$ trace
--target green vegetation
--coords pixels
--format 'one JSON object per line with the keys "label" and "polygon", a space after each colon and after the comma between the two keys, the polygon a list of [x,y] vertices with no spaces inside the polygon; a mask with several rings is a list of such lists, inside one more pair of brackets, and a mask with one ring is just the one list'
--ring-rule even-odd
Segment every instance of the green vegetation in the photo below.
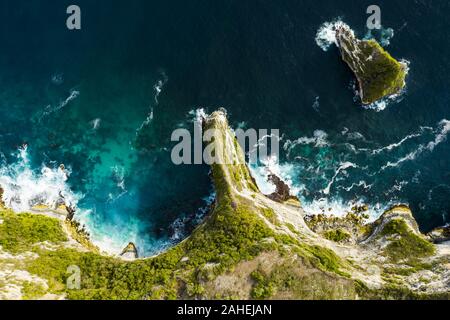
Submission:
{"label": "green vegetation", "polygon": [[450,293],[448,292],[429,294],[413,292],[413,291],[405,287],[406,286],[391,284],[379,289],[370,289],[368,288],[360,282],[357,288],[357,292],[360,297],[364,299],[379,300],[450,300]]}
{"label": "green vegetation", "polygon": [[349,240],[351,236],[345,231],[341,229],[336,229],[338,230],[332,230],[326,231],[323,235],[325,238],[331,241],[338,242],[336,243],[343,242]]}
{"label": "green vegetation", "polygon": [[96,253],[100,253],[100,252],[99,248],[92,244],[90,240],[90,236],[86,230],[82,227],[78,221],[74,220],[70,220],[66,219],[64,222],[64,224],[69,233],[72,238],[83,246],[91,251]]}
{"label": "green vegetation", "polygon": [[298,230],[295,227],[295,226],[290,223],[285,223],[285,226],[293,233],[297,235],[299,235],[300,234]]}
{"label": "green vegetation", "polygon": [[263,208],[265,209],[261,209],[262,215],[272,224],[277,226],[280,225],[280,222],[279,222],[276,214],[273,209],[269,208]]}
{"label": "green vegetation", "polygon": [[[233,210],[229,204],[224,203],[217,207],[207,223],[198,228],[188,240],[178,245],[161,255],[151,259],[126,262],[92,253],[82,253],[76,250],[63,248],[53,251],[34,249],[40,256],[28,263],[26,270],[48,280],[50,291],[57,293],[66,292],[71,299],[174,299],[180,296],[192,297],[202,294],[204,290],[198,280],[197,275],[209,262],[219,265],[215,270],[218,274],[227,270],[239,261],[251,259],[271,245],[263,243],[262,239],[273,236],[273,232],[252,212],[243,206]],[[81,290],[66,290],[65,283],[69,274],[65,273],[70,265],[78,265],[82,273]],[[184,285],[187,290],[179,292]],[[182,261],[182,257],[188,257]]]}
{"label": "green vegetation", "polygon": [[342,57],[357,77],[362,95],[362,102],[365,104],[370,104],[386,96],[392,95],[400,92],[405,85],[405,79],[407,71],[406,66],[397,61],[374,40],[362,41],[357,39],[347,30],[341,30],[342,35],[339,37]]}
{"label": "green vegetation", "polygon": [[413,232],[408,226],[404,220],[400,219],[393,219],[386,224],[380,234],[382,236],[391,237],[390,242],[383,252],[394,262],[398,262],[403,260],[407,260],[411,262],[421,258],[427,257],[433,255],[435,252],[435,248],[433,244]]}
{"label": "green vegetation", "polygon": [[321,270],[330,272],[346,277],[350,277],[349,274],[341,270],[346,267],[345,264],[340,257],[335,254],[332,250],[323,247],[317,246],[307,246],[303,248],[312,255],[312,259],[310,259],[311,263],[316,267]]}
{"label": "green vegetation", "polygon": [[[310,260],[300,257],[297,260],[290,257],[280,261],[279,264],[272,266],[269,271],[260,266],[250,274],[254,284],[251,293],[251,297],[255,299],[267,299],[272,298],[277,299],[281,298],[298,299],[355,299],[355,282],[352,280],[333,276],[327,273],[316,269],[310,262]],[[331,281],[336,285],[329,286]]]}
{"label": "green vegetation", "polygon": [[274,283],[271,282],[270,278],[265,275],[262,271],[258,270],[256,270],[252,272],[251,276],[255,284],[251,292],[251,297],[255,299],[266,299],[270,298],[273,294],[275,289],[274,288]]}
{"label": "green vegetation", "polygon": [[63,231],[60,223],[58,220],[49,218],[41,215],[25,214],[17,215],[10,211],[5,210],[0,212],[0,218],[4,221],[0,225],[0,244],[4,250],[8,251],[15,254],[30,250],[30,247],[34,244],[46,241],[53,243],[57,243],[67,241],[67,237]]}
{"label": "green vegetation", "polygon": [[349,277],[349,274],[343,271],[347,266],[345,262],[331,250],[320,246],[315,246],[302,243],[296,239],[286,234],[277,234],[276,239],[279,244],[290,246],[291,250],[315,267],[320,270],[331,273],[341,276],[345,277]]}
{"label": "green vegetation", "polygon": [[[222,167],[213,167],[213,176],[219,189],[217,193],[221,200],[205,223],[195,230],[190,238],[161,255],[151,259],[127,262],[93,253],[80,252],[74,249],[65,248],[61,245],[57,250],[49,251],[32,245],[44,241],[59,243],[67,240],[62,229],[59,221],[44,216],[27,214],[17,214],[2,211],[3,222],[0,226],[0,242],[5,250],[14,253],[33,250],[40,257],[26,261],[25,270],[47,280],[51,293],[66,293],[69,298],[76,299],[171,299],[201,295],[204,292],[197,276],[206,264],[218,264],[214,271],[219,275],[240,261],[252,259],[264,250],[273,248],[273,244],[262,240],[275,236],[274,232],[258,216],[250,205],[236,196],[232,197],[229,187],[224,183]],[[82,273],[81,290],[67,290],[65,284],[68,276],[67,269],[71,265],[77,265]]]}
{"label": "green vegetation", "polygon": [[[252,200],[235,191],[244,188],[251,190],[257,189],[245,165],[225,165],[213,164],[211,168],[216,194],[216,203],[207,218],[192,234],[189,238],[156,257],[128,262],[98,254],[78,224],[67,222],[63,225],[60,221],[40,215],[18,214],[0,208],[0,244],[3,250],[14,254],[28,252],[34,253],[20,259],[0,258],[0,266],[12,261],[15,269],[26,271],[47,281],[48,289],[39,282],[25,282],[20,284],[25,298],[34,299],[48,292],[65,296],[70,299],[184,299],[221,297],[234,298],[236,293],[220,292],[208,293],[208,284],[220,275],[231,275],[242,265],[246,265],[245,275],[253,280],[250,294],[253,299],[283,298],[306,299],[329,299],[379,298],[417,297],[392,280],[388,288],[380,290],[370,290],[362,282],[353,280],[347,272],[353,267],[330,249],[316,245],[289,223],[284,224],[292,233],[284,233],[273,209],[254,204]],[[392,220],[384,228],[381,235],[391,240],[385,252],[394,261],[408,256],[424,257],[434,252],[434,246],[410,230],[404,221]],[[68,271],[69,266],[78,266],[81,272],[81,288],[74,290],[67,289],[66,282],[71,275]],[[419,260],[410,258],[404,263],[404,273],[429,267]],[[76,240],[87,248],[88,252],[69,247],[64,230],[74,235]],[[275,256],[274,260],[256,270],[252,260],[262,257],[261,253],[268,253],[270,257]],[[328,234],[328,238],[337,241],[344,241],[348,235],[343,229]],[[311,220],[318,224],[326,223],[320,216]],[[51,249],[38,245],[43,242],[51,242]],[[360,217],[356,215],[349,218],[360,221]],[[384,277],[388,278],[390,270],[385,270]]]}
{"label": "green vegetation", "polygon": [[389,266],[384,268],[384,273],[392,275],[409,276],[423,270],[430,270],[433,268],[433,264],[429,263],[416,262],[414,263],[408,263],[403,267],[397,267]]}
{"label": "green vegetation", "polygon": [[23,298],[26,300],[31,300],[36,299],[41,297],[46,294],[46,289],[42,284],[38,284],[31,282],[26,282],[22,284],[22,288]]}
{"label": "green vegetation", "polygon": [[[217,206],[205,224],[197,229],[190,238],[161,255],[151,259],[128,262],[90,252],[82,252],[62,246],[52,251],[32,245],[47,240],[46,232],[40,237],[25,235],[28,246],[20,248],[31,250],[38,254],[38,258],[28,260],[22,268],[48,281],[49,292],[58,294],[65,293],[69,299],[173,299],[181,297],[198,297],[205,293],[202,284],[202,272],[207,264],[215,264],[210,279],[233,268],[238,262],[253,259],[264,251],[276,250],[280,245],[291,244],[296,252],[311,265],[327,272],[336,272],[341,274],[342,261],[329,249],[301,244],[295,239],[288,236],[277,236],[252,210],[242,198],[234,210],[230,202],[224,201]],[[56,241],[67,240],[62,236],[62,228],[57,220],[37,215],[8,213],[1,213],[4,220],[1,242],[5,240],[5,230],[9,230],[4,224],[7,220],[28,221],[26,225],[39,226],[45,221],[55,227],[51,229],[50,238]],[[67,270],[70,265],[77,265],[81,271],[81,290],[68,290],[65,285],[67,279],[70,275]],[[255,298],[267,297],[272,291],[262,282],[253,292]],[[39,296],[42,292],[41,288],[28,284],[25,297],[32,298]],[[23,231],[12,234],[8,232],[7,238],[11,240],[14,235],[23,235]],[[276,238],[276,242],[264,241],[264,239]],[[10,246],[7,250],[12,248],[16,252],[16,246]],[[51,236],[55,234],[60,237]]]}
{"label": "green vegetation", "polygon": [[361,207],[356,206],[344,216],[337,216],[321,214],[315,215],[309,215],[305,217],[305,222],[311,230],[323,236],[329,240],[338,242],[350,239],[352,235],[359,238],[365,238],[372,232],[372,224],[365,224],[366,220],[368,217],[364,210],[365,206]]}
{"label": "green vegetation", "polygon": [[365,58],[366,57],[373,56],[372,63],[366,65],[363,73],[358,75],[361,81],[363,88],[363,101],[366,103],[371,103],[377,101],[383,97],[397,93],[405,86],[406,68],[397,61],[374,40],[370,40],[368,41],[362,41],[360,48]]}

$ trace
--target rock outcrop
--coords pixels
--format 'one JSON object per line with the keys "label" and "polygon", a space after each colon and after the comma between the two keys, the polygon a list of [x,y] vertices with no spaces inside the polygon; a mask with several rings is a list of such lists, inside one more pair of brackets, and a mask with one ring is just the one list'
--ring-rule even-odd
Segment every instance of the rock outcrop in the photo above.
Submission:
{"label": "rock outcrop", "polygon": [[139,257],[138,251],[137,248],[134,243],[130,242],[122,251],[120,255],[123,259],[130,260],[138,259]]}
{"label": "rock outcrop", "polygon": [[405,79],[407,72],[407,64],[397,61],[374,40],[360,40],[356,38],[353,31],[347,25],[341,24],[336,31],[336,39],[342,58],[347,64],[356,76],[359,87],[359,95],[363,104],[370,104],[387,96],[398,94],[405,87]]}
{"label": "rock outcrop", "polygon": [[433,241],[435,243],[441,243],[450,241],[450,225],[445,225],[447,226],[437,228],[432,231],[426,235],[431,239],[429,240]]}
{"label": "rock outcrop", "polygon": [[299,202],[299,200],[296,196],[292,196],[291,193],[290,187],[280,178],[276,175],[272,173],[268,175],[268,181],[269,181],[275,185],[276,189],[272,194],[268,195],[268,198],[272,200],[277,202],[282,203],[286,202],[290,200],[294,201]]}

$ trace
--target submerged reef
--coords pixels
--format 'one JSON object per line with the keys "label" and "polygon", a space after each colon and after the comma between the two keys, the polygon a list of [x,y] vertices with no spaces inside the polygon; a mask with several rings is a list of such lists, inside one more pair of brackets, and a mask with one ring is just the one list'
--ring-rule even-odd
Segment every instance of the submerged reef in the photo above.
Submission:
{"label": "submerged reef", "polygon": [[405,86],[405,80],[408,69],[407,63],[397,61],[386,51],[381,46],[376,40],[360,40],[356,38],[354,33],[346,24],[339,24],[336,29],[336,42],[341,54],[342,58],[350,68],[356,77],[358,82],[359,90],[359,95],[363,104],[371,104],[385,97],[399,94]]}
{"label": "submerged reef", "polygon": [[[136,247],[131,243],[123,250],[131,261],[99,253],[83,233],[81,237],[73,236],[81,231],[67,222],[64,215],[55,216],[53,212],[16,213],[1,205],[0,212],[0,299],[270,299],[450,299],[450,247],[448,242],[434,244],[418,231],[417,225],[408,207],[396,206],[372,223],[365,223],[363,209],[356,209],[344,219],[326,216],[306,217],[299,201],[289,196],[286,186],[275,177],[270,178],[278,184],[278,195],[266,196],[259,191],[244,160],[244,155],[228,123],[225,113],[218,111],[204,118],[204,127],[217,129],[219,133],[211,143],[221,159],[211,166],[211,176],[216,194],[215,202],[205,220],[188,238],[158,256],[147,258],[136,258]],[[80,286],[67,286],[73,265],[80,269],[81,276]]]}

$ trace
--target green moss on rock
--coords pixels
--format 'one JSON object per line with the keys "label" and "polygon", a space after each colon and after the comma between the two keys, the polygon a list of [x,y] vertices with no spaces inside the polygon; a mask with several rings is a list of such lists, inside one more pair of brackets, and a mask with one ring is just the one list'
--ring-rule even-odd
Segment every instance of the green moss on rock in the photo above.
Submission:
{"label": "green moss on rock", "polygon": [[337,243],[346,241],[350,239],[352,237],[348,233],[341,229],[336,229],[338,230],[329,230],[324,233],[323,236],[327,239],[331,241],[337,242]]}
{"label": "green moss on rock", "polygon": [[435,249],[434,245],[421,236],[414,233],[412,229],[408,226],[404,220],[400,219],[391,219],[384,227],[379,236],[384,236],[389,238],[389,243],[384,250],[385,254],[390,257],[391,261],[397,262],[403,260],[409,260],[427,257],[432,255],[435,253]]}
{"label": "green moss on rock", "polygon": [[399,93],[405,85],[405,80],[407,72],[407,66],[403,63],[397,61],[374,40],[360,40],[355,37],[352,30],[345,26],[341,26],[337,31],[337,37],[340,50],[343,59],[354,73],[358,81],[360,96],[363,104],[370,104],[384,97]]}

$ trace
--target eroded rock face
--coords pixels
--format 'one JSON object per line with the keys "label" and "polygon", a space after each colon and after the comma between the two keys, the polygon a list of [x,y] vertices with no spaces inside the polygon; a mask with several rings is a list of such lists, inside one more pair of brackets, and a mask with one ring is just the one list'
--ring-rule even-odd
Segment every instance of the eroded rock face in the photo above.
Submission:
{"label": "eroded rock face", "polygon": [[434,230],[427,234],[427,235],[431,241],[432,241],[435,243],[441,243],[445,242],[450,241],[450,225],[448,225],[443,227],[442,227],[434,229]]}
{"label": "eroded rock face", "polygon": [[382,214],[380,218],[371,224],[372,231],[370,237],[366,240],[369,241],[377,237],[384,232],[386,227],[393,221],[403,221],[409,229],[411,233],[422,236],[419,230],[418,224],[413,216],[411,211],[409,207],[405,205],[399,205],[393,207],[389,210]]}
{"label": "eroded rock face", "polygon": [[[83,289],[68,293],[70,298],[92,298],[92,291],[102,292],[102,299],[118,298],[155,299],[181,298],[186,299],[237,299],[375,299],[448,298],[450,279],[450,250],[443,245],[434,245],[421,235],[409,208],[405,206],[397,206],[388,211],[373,224],[362,224],[359,230],[352,230],[352,224],[361,224],[348,216],[346,221],[330,220],[325,214],[319,217],[316,226],[319,235],[311,231],[304,222],[302,209],[294,207],[286,201],[282,203],[271,200],[258,190],[245,163],[240,164],[244,154],[234,139],[223,112],[216,112],[205,119],[205,125],[220,129],[221,133],[214,142],[217,148],[224,148],[230,152],[221,153],[226,165],[214,164],[210,170],[217,196],[214,208],[204,222],[190,237],[162,255],[136,261],[138,251],[135,244],[130,242],[120,254],[127,262],[120,261],[95,253],[86,255],[85,251],[73,251],[76,260],[85,265],[80,268],[91,268],[88,273],[83,273]],[[42,246],[40,253],[46,256],[41,263],[54,265],[58,272],[52,272],[50,280],[64,287],[66,267],[60,261],[66,257],[66,251],[51,248]],[[366,233],[370,236],[362,241],[330,241],[323,239],[321,231],[332,231],[336,226],[351,234]],[[273,178],[281,200],[285,199],[289,193],[285,184]],[[11,226],[21,226],[23,232],[11,232],[11,238],[15,239],[26,231],[29,224],[21,225],[18,217]],[[355,206],[353,214],[362,217],[367,208]],[[37,276],[48,276],[44,268],[35,268]],[[341,231],[329,236],[338,240],[343,237]],[[123,272],[125,264],[129,266],[129,272]],[[167,279],[167,283],[162,285],[160,279]],[[34,263],[36,259],[19,263]],[[111,287],[117,288],[111,295]]]}
{"label": "eroded rock face", "polygon": [[134,243],[131,242],[125,247],[120,255],[123,258],[127,260],[131,260],[138,259],[139,257],[138,251],[137,248]]}
{"label": "eroded rock face", "polygon": [[353,31],[347,25],[340,25],[336,31],[336,40],[343,59],[354,73],[358,81],[360,98],[363,104],[371,104],[385,97],[397,94],[404,88],[407,71],[407,64],[397,61],[374,40],[360,40],[356,38]]}
{"label": "eroded rock face", "polygon": [[268,177],[268,181],[274,184],[276,188],[275,192],[271,193],[273,194],[268,195],[268,198],[274,201],[281,203],[283,203],[290,200],[299,201],[297,197],[291,195],[290,191],[290,187],[280,178],[274,174],[272,172]]}

